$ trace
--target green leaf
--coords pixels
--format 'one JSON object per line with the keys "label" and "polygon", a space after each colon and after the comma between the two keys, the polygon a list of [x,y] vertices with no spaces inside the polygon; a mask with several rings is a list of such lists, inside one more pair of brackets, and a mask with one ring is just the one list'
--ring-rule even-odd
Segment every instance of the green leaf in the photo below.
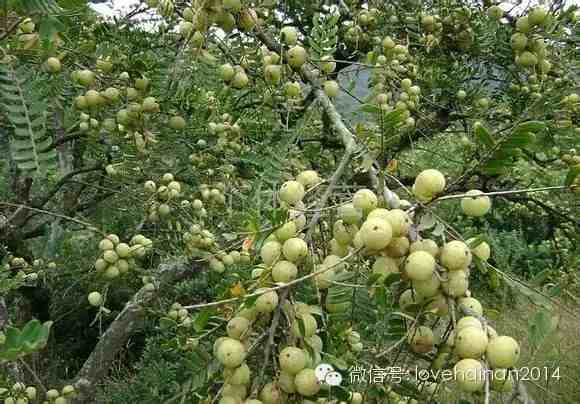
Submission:
{"label": "green leaf", "polygon": [[196,332],[200,332],[205,329],[206,326],[209,320],[212,313],[212,309],[205,309],[200,312],[196,317],[193,323],[193,326]]}
{"label": "green leaf", "polygon": [[375,114],[379,113],[381,111],[380,109],[377,105],[371,104],[363,104],[359,109],[360,112],[370,113]]}
{"label": "green leaf", "polygon": [[495,144],[494,140],[489,131],[489,130],[482,125],[476,125],[475,128],[474,133],[477,140],[482,144],[489,147],[493,146]]}
{"label": "green leaf", "polygon": [[516,136],[521,134],[522,133],[529,133],[527,132],[537,133],[544,130],[546,128],[546,124],[544,122],[538,121],[529,121],[520,124],[513,130],[512,135],[512,136]]}
{"label": "green leaf", "polygon": [[514,132],[510,137],[508,137],[502,145],[502,148],[522,148],[527,146],[534,142],[535,142],[536,138],[535,134],[531,132],[517,132],[519,133]]}
{"label": "green leaf", "polygon": [[40,23],[39,30],[39,34],[42,41],[51,41],[54,34],[64,31],[66,27],[64,25],[58,18],[51,16],[42,19]]}
{"label": "green leaf", "polygon": [[571,186],[579,175],[580,175],[580,164],[573,166],[572,166],[569,170],[566,176],[564,184],[566,186]]}

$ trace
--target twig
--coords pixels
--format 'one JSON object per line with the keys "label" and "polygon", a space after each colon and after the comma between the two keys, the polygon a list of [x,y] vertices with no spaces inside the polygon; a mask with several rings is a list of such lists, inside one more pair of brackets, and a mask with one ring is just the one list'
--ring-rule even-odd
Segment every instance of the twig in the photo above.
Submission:
{"label": "twig", "polygon": [[471,195],[466,193],[462,194],[448,195],[437,198],[430,202],[429,204],[433,204],[440,201],[470,197],[493,196],[511,195],[514,194],[531,193],[540,192],[554,190],[567,190],[572,189],[568,186],[552,186],[546,187],[524,189],[516,190],[498,191],[483,193],[475,195]]}
{"label": "twig", "polygon": [[39,377],[36,373],[24,359],[20,359],[19,362],[22,363],[27,370],[32,376],[37,384],[40,388],[43,394],[46,394],[47,390],[45,386]]}

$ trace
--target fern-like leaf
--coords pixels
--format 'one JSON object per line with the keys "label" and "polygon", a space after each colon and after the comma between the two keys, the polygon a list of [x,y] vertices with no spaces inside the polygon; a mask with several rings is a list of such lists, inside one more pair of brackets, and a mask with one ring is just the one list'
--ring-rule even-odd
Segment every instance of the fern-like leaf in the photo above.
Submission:
{"label": "fern-like leaf", "polygon": [[46,130],[45,103],[35,100],[31,94],[25,87],[25,81],[19,77],[23,72],[15,70],[12,64],[0,64],[0,98],[2,108],[13,128],[13,132],[10,142],[10,149],[12,157],[19,169],[25,172],[41,174],[56,166],[56,153],[55,149],[47,150],[53,141]]}

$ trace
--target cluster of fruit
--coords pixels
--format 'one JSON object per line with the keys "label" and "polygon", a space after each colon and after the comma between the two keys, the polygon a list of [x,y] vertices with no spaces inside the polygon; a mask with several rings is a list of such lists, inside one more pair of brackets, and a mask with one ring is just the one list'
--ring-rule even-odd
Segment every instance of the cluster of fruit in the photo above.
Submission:
{"label": "cluster of fruit", "polygon": [[218,153],[229,152],[233,154],[237,154],[248,149],[241,143],[241,137],[242,131],[240,125],[236,122],[234,122],[234,118],[229,114],[226,113],[221,115],[221,122],[210,122],[208,127],[210,135],[217,137],[217,141],[215,146]]}
{"label": "cluster of fruit", "polygon": [[523,67],[527,68],[540,74],[540,79],[545,79],[547,74],[552,69],[552,64],[547,58],[547,46],[541,34],[541,30],[548,18],[548,13],[546,9],[542,7],[538,7],[533,9],[526,15],[519,18],[516,22],[516,29],[518,32],[514,33],[511,38],[511,46],[515,54],[515,63]]}
{"label": "cluster of fruit", "polygon": [[32,265],[27,262],[25,258],[19,257],[8,256],[7,261],[2,268],[8,271],[12,271],[17,273],[21,275],[23,280],[33,282],[37,280],[40,272],[44,269],[56,269],[56,262],[50,262],[46,263],[41,259],[33,259]]}
{"label": "cluster of fruit", "polygon": [[[0,388],[0,399],[2,399],[4,404],[26,404],[30,402],[36,402],[39,398],[37,390],[34,386],[26,386],[22,383],[18,382],[13,385],[11,389]],[[44,404],[68,404],[76,395],[75,387],[71,385],[67,385],[62,388],[61,392],[55,389],[51,389],[46,392],[45,400],[40,401]]]}
{"label": "cluster of fruit", "polygon": [[368,9],[363,9],[356,14],[354,20],[348,20],[343,22],[343,36],[345,43],[354,49],[361,51],[367,50],[372,42],[372,34],[376,29],[377,23],[381,16],[379,10],[373,7]]}
{"label": "cluster of fruit", "polygon": [[151,196],[149,203],[148,214],[148,220],[153,223],[157,223],[162,219],[168,218],[171,214],[173,210],[171,203],[181,196],[181,185],[177,180],[176,182],[172,173],[165,173],[160,180],[161,185],[157,186],[155,182],[151,180],[146,181],[144,185],[144,189],[147,194]]}
{"label": "cluster of fruit", "polygon": [[131,269],[136,268],[137,264],[136,259],[142,258],[152,249],[153,241],[142,235],[136,235],[130,240],[129,244],[121,242],[118,236],[114,234],[110,234],[100,241],[99,248],[102,253],[95,263],[95,269],[97,273],[101,274],[108,279],[114,279],[126,273]]}

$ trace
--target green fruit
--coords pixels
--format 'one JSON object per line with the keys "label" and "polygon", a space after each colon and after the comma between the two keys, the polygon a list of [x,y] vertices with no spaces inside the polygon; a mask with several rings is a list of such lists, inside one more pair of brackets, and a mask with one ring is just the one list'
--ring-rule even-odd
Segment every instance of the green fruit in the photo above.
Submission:
{"label": "green fruit", "polygon": [[457,384],[460,389],[465,392],[472,392],[481,391],[485,383],[485,371],[483,365],[478,360],[472,359],[461,359],[454,367],[454,373]]}
{"label": "green fruit", "polygon": [[305,63],[307,59],[307,51],[303,47],[299,46],[295,46],[289,49],[287,53],[287,57],[288,63],[292,68],[297,69],[301,68]]}
{"label": "green fruit", "polygon": [[380,250],[386,247],[391,241],[393,232],[390,223],[384,220],[376,218],[377,219],[367,219],[361,227],[360,232],[363,245],[370,250]]}
{"label": "green fruit", "polygon": [[409,251],[412,253],[418,251],[424,251],[430,253],[435,259],[439,254],[439,248],[436,242],[430,239],[421,239],[423,240],[418,240],[410,244]]}
{"label": "green fruit", "polygon": [[93,85],[95,81],[96,77],[95,73],[89,70],[83,70],[78,73],[78,82],[82,85],[86,87]]}
{"label": "green fruit", "polygon": [[454,339],[454,346],[455,352],[459,357],[476,359],[481,357],[485,353],[489,341],[486,333],[479,327],[471,326],[462,329],[457,332]]}
{"label": "green fruit", "polygon": [[282,246],[279,242],[275,241],[269,241],[264,243],[260,251],[260,255],[265,265],[271,266],[280,258],[282,250]]}
{"label": "green fruit", "polygon": [[413,281],[425,281],[431,279],[435,270],[436,262],[432,255],[424,251],[416,251],[409,255],[405,263],[405,271],[408,277]]}
{"label": "green fruit", "polygon": [[298,202],[302,200],[305,194],[305,190],[303,185],[297,181],[288,181],[281,185],[278,195],[279,200],[290,205],[294,205]]}
{"label": "green fruit", "polygon": [[337,82],[333,80],[328,80],[324,82],[323,86],[324,92],[328,97],[332,98],[337,97],[340,91],[340,88]]}
{"label": "green fruit", "polygon": [[415,195],[420,196],[428,196],[432,197],[440,193],[445,189],[446,183],[445,178],[442,173],[437,170],[433,169],[429,169],[423,171],[416,177],[414,185],[414,189]]}
{"label": "green fruit", "polygon": [[454,297],[459,297],[464,295],[468,289],[469,284],[468,279],[466,272],[461,270],[456,271],[448,272],[448,279],[442,283],[442,288],[445,293],[449,296]]}
{"label": "green fruit", "polygon": [[268,291],[268,292],[261,294],[257,299],[255,303],[255,307],[258,313],[270,313],[274,311],[278,305],[279,299],[278,294],[274,291]]}
{"label": "green fruit", "polygon": [[312,369],[303,369],[296,375],[295,382],[296,389],[299,394],[306,397],[310,397],[315,395],[319,392],[321,387],[314,370]]}
{"label": "green fruit", "polygon": [[547,10],[543,7],[540,6],[533,9],[528,15],[528,19],[530,24],[533,25],[541,25],[545,22],[548,15],[548,10]]}
{"label": "green fruit", "polygon": [[59,59],[54,57],[49,57],[46,62],[48,70],[52,73],[56,73],[60,72],[62,67],[61,63]]}
{"label": "green fruit", "polygon": [[407,213],[402,210],[398,209],[393,209],[385,212],[385,219],[390,223],[393,233],[393,237],[402,237],[407,235],[409,231],[412,222]]}
{"label": "green fruit", "polygon": [[295,237],[289,239],[284,242],[282,250],[285,258],[289,261],[295,263],[302,261],[308,254],[308,246],[304,240],[300,238]]}
{"label": "green fruit", "polygon": [[219,362],[223,364],[226,368],[236,368],[240,366],[243,362],[246,355],[246,351],[244,345],[239,341],[235,339],[230,338],[226,338],[221,342],[217,348],[217,352],[216,356]]}
{"label": "green fruit", "polygon": [[281,370],[290,374],[296,374],[305,368],[307,363],[307,358],[305,353],[302,349],[295,347],[286,347],[280,352],[279,357],[279,363]]}
{"label": "green fruit", "polygon": [[376,194],[372,191],[368,189],[360,189],[354,194],[353,198],[353,202],[354,207],[361,210],[366,213],[370,212],[377,207],[378,201]]}
{"label": "green fruit", "polygon": [[440,291],[441,283],[438,277],[434,273],[431,277],[425,280],[413,280],[412,285],[416,293],[420,296],[425,299],[433,297],[437,295]]}
{"label": "green fruit", "polygon": [[229,337],[235,339],[241,339],[246,333],[250,326],[250,321],[243,317],[233,317],[228,323],[226,327],[226,331]]}
{"label": "green fruit", "polygon": [[292,46],[296,44],[298,40],[298,32],[296,28],[291,26],[286,26],[288,27],[284,27],[281,31],[281,36],[286,45]]}
{"label": "green fruit", "polygon": [[465,297],[458,300],[459,308],[464,307],[468,309],[478,315],[483,315],[483,308],[481,304],[477,299],[470,297]]}
{"label": "green fruit", "polygon": [[264,73],[265,82],[271,85],[275,85],[279,83],[281,79],[282,71],[282,67],[279,65],[272,65],[265,66]]}
{"label": "green fruit", "polygon": [[103,299],[102,295],[98,292],[94,291],[94,292],[89,293],[88,298],[90,305],[97,307],[101,306],[103,303]]}
{"label": "green fruit", "polygon": [[[315,318],[310,314],[301,313],[303,314],[298,314],[292,324],[292,332],[295,337],[299,337],[306,338],[312,337],[316,333],[317,327],[317,323]],[[302,323],[302,326],[299,324]]]}
{"label": "green fruit", "polygon": [[492,368],[510,368],[516,365],[520,355],[520,350],[519,345],[516,340],[508,336],[499,336],[492,339],[487,347],[486,353],[486,357],[489,363]]}
{"label": "green fruit", "polygon": [[278,261],[274,266],[272,270],[272,278],[274,282],[288,283],[296,278],[298,272],[298,268],[292,262],[286,261]]}
{"label": "green fruit", "polygon": [[461,199],[461,206],[463,213],[469,216],[476,217],[480,217],[486,214],[491,208],[491,199],[487,196],[478,196],[484,192],[477,190],[470,190],[465,194],[470,196]]}
{"label": "green fruit", "polygon": [[473,255],[474,255],[483,261],[487,261],[489,258],[491,253],[489,244],[488,243],[484,241],[480,241],[475,247],[471,247],[471,243],[472,244],[475,242],[476,238],[471,238],[467,240],[466,241],[467,245],[469,245],[471,249]]}
{"label": "green fruit", "polygon": [[338,209],[338,215],[343,222],[350,225],[358,224],[362,218],[363,214],[362,209],[355,207],[354,204],[349,203],[341,206]]}
{"label": "green fruit", "polygon": [[516,33],[511,36],[511,46],[514,51],[519,52],[523,51],[526,48],[528,40],[526,35],[522,33]]}
{"label": "green fruit", "polygon": [[538,64],[538,59],[535,54],[532,53],[528,51],[523,51],[520,55],[516,57],[516,63],[522,66],[527,67],[532,67]]}
{"label": "green fruit", "polygon": [[185,129],[186,125],[187,125],[185,120],[183,117],[179,116],[175,116],[171,117],[168,123],[169,127],[174,130],[181,130]]}
{"label": "green fruit", "polygon": [[460,270],[467,268],[471,262],[472,258],[470,250],[465,243],[458,240],[454,240],[445,244],[441,250],[440,257],[441,255],[441,262],[444,267],[451,271]]}
{"label": "green fruit", "polygon": [[231,64],[227,63],[229,64],[224,64],[220,66],[219,71],[221,77],[223,81],[228,82],[229,82],[233,79],[236,74],[236,72],[234,68]]}
{"label": "green fruit", "polygon": [[265,385],[262,389],[259,395],[260,400],[265,404],[281,404],[283,401],[283,397],[281,391],[276,383],[270,382]]}

